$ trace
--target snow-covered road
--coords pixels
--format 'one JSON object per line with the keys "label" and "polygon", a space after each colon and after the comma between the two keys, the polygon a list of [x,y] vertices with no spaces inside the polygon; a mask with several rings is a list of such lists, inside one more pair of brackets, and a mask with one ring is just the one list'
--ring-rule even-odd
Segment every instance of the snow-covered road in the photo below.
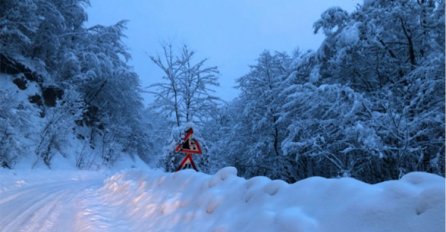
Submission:
{"label": "snow-covered road", "polygon": [[410,173],[398,181],[389,181],[374,185],[366,184],[350,178],[330,179],[315,177],[290,185],[282,181],[272,181],[264,177],[257,177],[247,180],[237,177],[235,168],[227,168],[214,175],[206,175],[188,170],[173,174],[156,171],[124,171],[115,173],[78,171],[12,171],[0,170],[0,232],[29,231],[54,231],[58,232],[85,231],[205,231],[215,232],[248,231],[333,232],[343,231],[398,232],[398,231],[443,232],[445,220],[444,203],[445,186],[444,178],[426,173]]}
{"label": "snow-covered road", "polygon": [[[92,220],[86,221],[90,204],[96,201],[93,194],[95,190],[102,186],[103,178],[93,178],[88,180],[83,180],[75,179],[46,181],[33,183],[20,179],[15,181],[15,186],[11,189],[1,192],[0,205],[0,231],[4,232],[19,231],[76,231],[87,230],[92,224]],[[47,178],[51,178],[50,174]]]}

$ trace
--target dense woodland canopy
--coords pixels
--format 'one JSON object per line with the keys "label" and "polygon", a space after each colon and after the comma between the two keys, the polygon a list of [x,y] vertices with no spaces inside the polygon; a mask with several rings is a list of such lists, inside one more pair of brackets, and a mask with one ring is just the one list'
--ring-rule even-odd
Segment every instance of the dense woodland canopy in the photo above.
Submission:
{"label": "dense woodland canopy", "polygon": [[173,171],[182,155],[174,153],[173,148],[186,127],[193,126],[197,137],[202,143],[205,153],[198,161],[201,171],[212,172],[225,166],[235,166],[243,177],[261,175],[293,182],[311,176],[337,177],[349,176],[372,183],[397,178],[411,171],[423,171],[445,175],[445,35],[444,0],[367,0],[351,14],[335,6],[326,10],[314,24],[314,33],[324,33],[325,39],[316,51],[276,52],[265,50],[251,66],[250,71],[238,79],[239,96],[231,102],[224,103],[213,94],[212,87],[217,86],[218,69],[186,46],[164,45],[161,54],[154,54],[148,62],[154,62],[163,72],[162,82],[148,88],[155,96],[155,102],[144,108],[138,76],[127,63],[130,55],[122,41],[125,31],[125,21],[111,26],[85,27],[87,0],[28,0],[24,1],[2,0],[0,6],[0,165],[5,168],[12,168],[25,159],[51,167],[53,158],[58,156],[71,157],[78,168],[94,168],[113,165],[122,156],[139,157],[150,164]]}
{"label": "dense woodland canopy", "polygon": [[[108,27],[98,25],[87,29],[83,24],[87,19],[85,11],[88,1],[78,0],[29,0],[25,1],[3,0],[0,4],[0,52],[1,72],[8,75],[1,76],[3,86],[10,80],[23,92],[15,91],[16,88],[2,88],[0,94],[1,98],[0,125],[0,162],[3,167],[11,167],[22,158],[35,160],[35,164],[42,162],[50,167],[54,155],[73,156],[78,168],[88,168],[99,165],[110,165],[124,153],[131,155],[137,154],[146,160],[149,143],[142,119],[143,107],[138,77],[126,63],[130,57],[122,40],[125,22],[119,22],[115,25]],[[19,95],[26,95],[29,100],[20,100]]]}

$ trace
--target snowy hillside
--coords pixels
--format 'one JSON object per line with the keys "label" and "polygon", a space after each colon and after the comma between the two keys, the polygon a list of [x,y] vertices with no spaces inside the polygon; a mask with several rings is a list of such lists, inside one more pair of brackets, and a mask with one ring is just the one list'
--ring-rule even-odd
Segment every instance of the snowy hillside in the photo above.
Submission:
{"label": "snowy hillside", "polygon": [[247,180],[236,176],[236,169],[230,167],[221,170],[212,176],[188,170],[175,173],[167,173],[150,170],[132,170],[115,173],[78,171],[0,171],[0,231],[191,231],[285,231],[304,232],[387,231],[396,232],[400,231],[439,232],[444,231],[445,217],[444,205],[445,181],[442,177],[425,173],[412,173],[405,175],[400,181],[389,181],[373,185],[367,184],[350,178],[326,179],[317,177],[309,178],[291,185],[264,177],[257,177]]}

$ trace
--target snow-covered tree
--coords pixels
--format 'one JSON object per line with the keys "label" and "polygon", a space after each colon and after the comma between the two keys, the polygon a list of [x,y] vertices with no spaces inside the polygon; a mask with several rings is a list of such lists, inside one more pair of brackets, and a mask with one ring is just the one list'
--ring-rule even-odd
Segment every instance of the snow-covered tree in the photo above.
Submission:
{"label": "snow-covered tree", "polygon": [[[73,134],[81,145],[89,149],[73,149],[78,167],[89,168],[95,161],[97,165],[110,165],[123,154],[140,155],[147,159],[149,155],[144,149],[147,138],[142,127],[142,104],[138,77],[126,63],[130,57],[122,40],[126,23],[123,21],[111,26],[94,26],[86,29],[83,25],[87,18],[84,8],[89,2],[85,0],[40,0],[10,1],[0,1],[0,37],[0,72],[12,75],[14,83],[24,92],[32,92],[28,102],[35,104],[34,111],[39,111],[41,119],[33,123],[38,124],[35,130],[25,128],[14,133],[18,136],[32,137],[37,163],[41,161],[50,167],[52,158],[57,153],[61,153],[59,148],[69,144]],[[33,86],[33,91],[29,90],[27,86]]]}
{"label": "snow-covered tree", "polygon": [[217,77],[218,71],[217,67],[213,66],[209,67],[205,65],[206,59],[195,62],[193,57],[195,53],[189,50],[188,46],[183,46],[180,55],[175,55],[171,44],[162,47],[163,51],[163,56],[151,56],[151,60],[155,64],[162,70],[163,74],[162,78],[165,82],[155,84],[151,86],[152,92],[156,98],[153,106],[159,108],[160,112],[173,117],[173,120],[176,126],[181,126],[185,123],[190,122],[200,124],[203,120],[207,118],[210,113],[218,105],[219,98],[213,95],[213,91],[212,87],[218,86]]}
{"label": "snow-covered tree", "polygon": [[[371,104],[369,109],[373,116],[369,122],[384,143],[384,159],[374,164],[391,171],[380,179],[397,178],[407,172],[415,170],[428,170],[439,173],[444,167],[444,162],[437,163],[444,148],[444,132],[439,128],[443,128],[444,108],[439,102],[444,102],[444,87],[438,83],[444,83],[444,67],[438,64],[444,63],[444,1],[417,1],[413,0],[397,1],[383,1],[378,0],[366,2],[348,17],[334,17],[323,17],[332,11],[327,11],[315,25],[316,29],[324,26],[319,22],[328,20],[339,26],[335,33],[326,33],[327,37],[318,52],[318,59],[320,63],[320,71],[321,83],[342,83],[357,91],[365,93]],[[427,107],[421,107],[420,101]]]}
{"label": "snow-covered tree", "polygon": [[[169,171],[175,171],[183,155],[174,153],[175,143],[178,143],[183,132],[192,124],[195,131],[199,131],[205,120],[209,119],[212,112],[216,110],[219,102],[219,98],[213,95],[213,91],[212,87],[218,86],[217,78],[218,70],[214,65],[210,67],[205,65],[207,58],[196,62],[194,59],[194,52],[190,50],[187,46],[183,46],[180,54],[176,55],[171,44],[162,47],[163,51],[163,56],[151,56],[151,61],[162,70],[164,82],[158,83],[151,86],[152,92],[155,96],[153,107],[157,108],[160,113],[167,116],[172,121],[171,125],[172,131],[170,138],[166,138],[167,144],[164,150],[165,156],[162,166]],[[208,154],[204,153],[200,158],[200,170],[205,171],[208,169],[207,164],[207,158]],[[205,141],[201,138],[202,147],[206,148]]]}
{"label": "snow-covered tree", "polygon": [[[221,139],[212,143],[211,150],[226,164],[236,166],[245,177],[260,174],[292,181],[315,175],[328,176],[351,176],[370,182],[376,182],[397,178],[411,171],[427,171],[444,175],[444,72],[444,0],[415,0],[393,1],[375,0],[366,1],[350,14],[337,7],[328,9],[314,25],[315,32],[322,30],[326,37],[319,49],[303,53],[297,52],[290,61],[278,62],[288,67],[285,73],[272,75],[275,81],[271,88],[262,88],[263,72],[258,66],[254,66],[250,73],[240,79],[241,93],[239,98],[229,104],[217,119],[208,124],[213,128],[220,128],[226,137],[216,133],[209,136],[214,140]],[[274,153],[274,129],[279,130],[280,156],[264,156]],[[221,149],[213,144],[223,144],[226,149]],[[279,157],[275,162],[272,157]]]}
{"label": "snow-covered tree", "polygon": [[280,110],[280,106],[285,103],[279,94],[282,87],[281,85],[283,81],[290,73],[290,64],[291,60],[289,56],[283,53],[272,54],[266,51],[259,55],[257,64],[251,66],[250,72],[238,80],[238,87],[241,93],[238,99],[233,102],[226,110],[222,111],[223,115],[217,116],[209,126],[215,127],[214,135],[210,135],[213,141],[210,144],[212,152],[217,153],[212,155],[219,161],[225,156],[227,160],[226,163],[237,167],[242,175],[248,176],[261,175],[267,175],[276,178],[286,178],[281,169],[282,155],[281,143],[284,137],[285,127],[278,121]]}
{"label": "snow-covered tree", "polygon": [[32,43],[32,39],[38,29],[42,19],[38,17],[38,5],[36,0],[23,1],[5,0],[0,2],[0,39],[0,48],[1,54],[5,56],[18,58],[18,55],[27,53],[31,47]]}
{"label": "snow-covered tree", "polygon": [[[319,87],[309,84],[294,86],[294,94],[289,95],[284,110],[283,120],[289,121],[287,137],[282,144],[285,155],[290,156],[297,165],[294,169],[293,177],[297,179],[314,175],[330,176],[345,175],[358,177],[361,169],[366,160],[373,156],[380,156],[382,152],[382,143],[374,130],[369,124],[370,114],[367,110],[368,101],[360,94],[356,93],[348,87],[337,85],[323,85]],[[317,165],[305,163],[310,158],[320,161]]]}
{"label": "snow-covered tree", "polygon": [[32,117],[32,112],[30,103],[22,103],[14,96],[14,92],[10,90],[0,90],[0,167],[9,168],[13,168],[18,158],[19,158],[28,152],[32,152],[29,145],[33,141],[30,137],[31,131],[37,128],[33,124],[33,118],[38,116]]}

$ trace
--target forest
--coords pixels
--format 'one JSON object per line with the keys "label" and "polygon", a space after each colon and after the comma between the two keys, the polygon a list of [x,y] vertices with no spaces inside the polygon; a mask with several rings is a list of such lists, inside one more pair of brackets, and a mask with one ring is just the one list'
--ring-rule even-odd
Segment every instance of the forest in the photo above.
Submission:
{"label": "forest", "polygon": [[[1,0],[0,5],[0,168],[15,169],[23,162],[52,168],[57,157],[63,157],[80,169],[95,169],[112,166],[123,157],[142,160],[152,167],[174,172],[183,154],[175,153],[175,146],[189,127],[194,128],[196,138],[201,142],[204,154],[195,158],[201,172],[213,173],[226,166],[236,167],[239,175],[247,178],[260,175],[293,183],[311,176],[334,177],[351,177],[370,183],[399,178],[410,172],[419,171],[445,176],[445,33],[444,0],[367,0],[350,13],[338,7],[328,8],[313,25],[314,33],[322,33],[326,38],[317,50],[278,52],[265,49],[250,67],[250,71],[237,79],[238,96],[230,102],[223,101],[212,91],[218,84],[219,64],[212,64],[187,45],[163,44],[161,54],[151,54],[147,62],[152,62],[163,72],[162,81],[147,88],[140,85],[140,78],[129,64],[130,54],[124,42],[126,21],[121,21],[111,26],[86,27],[88,0]],[[145,104],[141,93],[149,91],[154,97],[154,102]]]}

